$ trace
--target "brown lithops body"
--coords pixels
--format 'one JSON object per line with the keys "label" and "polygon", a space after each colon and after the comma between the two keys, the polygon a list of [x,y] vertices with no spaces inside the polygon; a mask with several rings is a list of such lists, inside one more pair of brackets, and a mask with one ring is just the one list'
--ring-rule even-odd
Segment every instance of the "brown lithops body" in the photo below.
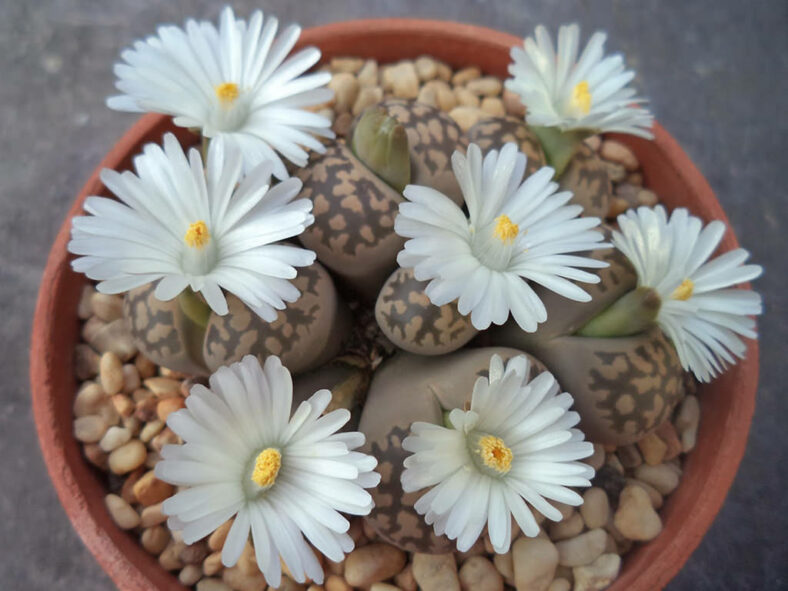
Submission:
{"label": "brown lithops body", "polygon": [[270,323],[262,319],[234,296],[228,295],[229,314],[222,316],[212,314],[206,329],[203,352],[206,365],[212,372],[223,366],[240,360],[247,354],[254,355],[263,360],[270,355],[279,355],[283,364],[294,374],[310,370],[326,362],[338,354],[343,340],[349,333],[350,325],[349,312],[339,297],[329,274],[318,262],[306,267],[299,269],[297,277],[291,281],[301,292],[300,298],[279,312],[276,320]]}
{"label": "brown lithops body", "polygon": [[561,189],[572,191],[574,196],[571,202],[583,206],[583,215],[587,216],[606,217],[609,211],[612,192],[612,185],[605,165],[596,152],[583,142],[580,142],[577,149],[565,170],[558,180]]}
{"label": "brown lithops body", "polygon": [[[514,349],[497,347],[462,350],[439,358],[399,353],[383,364],[376,372],[371,383],[358,429],[366,435],[367,441],[363,451],[376,456],[381,480],[379,486],[370,490],[376,505],[367,519],[380,537],[406,551],[429,553],[445,553],[454,550],[454,543],[444,536],[436,536],[431,528],[412,506],[424,492],[403,493],[400,481],[404,460],[410,454],[402,449],[402,442],[409,433],[410,425],[416,421],[426,421],[442,425],[443,409],[462,408],[470,401],[474,383],[478,377],[487,375],[491,356],[498,353],[504,361],[524,353]],[[543,371],[545,367],[531,356],[531,377]]]}
{"label": "brown lithops body", "polygon": [[505,143],[513,142],[517,144],[521,152],[527,156],[526,175],[531,175],[545,165],[545,156],[539,138],[528,126],[523,120],[513,117],[494,117],[484,119],[477,123],[468,130],[467,135],[470,142],[478,145],[484,153],[493,149],[500,150]]}
{"label": "brown lithops body", "polygon": [[383,333],[398,347],[410,352],[425,355],[436,355],[449,353],[458,349],[467,343],[477,332],[470,322],[470,318],[459,313],[456,303],[452,302],[439,307],[431,303],[425,292],[426,282],[416,280],[412,269],[399,268],[389,277],[380,292],[375,307],[375,317]]}

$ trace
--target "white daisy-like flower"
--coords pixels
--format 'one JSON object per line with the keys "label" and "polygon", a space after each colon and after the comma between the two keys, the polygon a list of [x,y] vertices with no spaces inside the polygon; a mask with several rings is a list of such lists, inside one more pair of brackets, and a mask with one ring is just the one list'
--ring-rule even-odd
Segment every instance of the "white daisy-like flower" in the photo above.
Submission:
{"label": "white daisy-like flower", "polygon": [[429,187],[408,185],[403,194],[410,201],[400,204],[394,231],[409,239],[398,256],[400,266],[412,267],[417,280],[430,281],[425,291],[433,304],[440,306],[457,299],[461,315],[471,314],[472,325],[481,331],[492,324],[503,324],[511,314],[522,329],[531,333],[547,317],[545,307],[528,282],[532,281],[573,300],[588,301],[591,297],[569,279],[595,284],[599,277],[576,267],[603,268],[606,263],[570,254],[608,246],[600,243],[604,235],[592,229],[600,224],[599,218],[580,217],[581,205],[568,205],[572,192],[557,192],[552,168],[544,167],[523,181],[527,158],[510,142],[499,152],[490,150],[483,160],[480,148],[472,143],[464,155],[456,151],[452,157],[452,165],[469,212],[469,217],[448,197]]}
{"label": "white daisy-like flower", "polygon": [[705,226],[699,218],[690,215],[685,208],[678,208],[668,217],[662,205],[653,208],[641,207],[618,216],[619,231],[613,231],[613,243],[632,263],[638,276],[638,285],[655,289],[662,300],[656,321],[672,341],[684,368],[692,371],[699,380],[708,382],[735,361],[733,355],[743,358],[747,347],[740,337],[757,338],[753,316],[762,313],[762,296],[751,290],[732,288],[737,284],[752,280],[762,274],[762,266],[742,264],[750,257],[746,250],[739,248],[710,259],[725,233],[725,224],[717,219]]}
{"label": "white daisy-like flower", "polygon": [[511,54],[513,62],[509,66],[510,79],[505,82],[506,88],[518,94],[526,106],[528,123],[535,126],[556,127],[562,130],[585,129],[595,132],[622,132],[650,139],[653,116],[639,104],[646,101],[634,97],[635,90],[627,86],[635,74],[631,71],[626,71],[622,55],[604,56],[605,32],[595,32],[578,58],[580,30],[577,24],[560,26],[557,48],[554,48],[551,36],[543,26],[537,26],[534,37],[525,38],[523,47],[512,47]]}
{"label": "white daisy-like flower", "polygon": [[351,417],[345,408],[322,415],[332,398],[329,390],[319,390],[291,414],[293,384],[290,373],[275,356],[268,357],[263,368],[255,357],[246,356],[242,361],[220,369],[210,377],[210,389],[198,384],[192,387],[184,408],[168,416],[167,425],[185,441],[182,445],[166,445],[162,450],[162,460],[154,467],[157,478],[185,488],[164,502],[161,510],[170,517],[169,527],[181,531],[187,545],[204,538],[229,519],[235,517],[221,552],[222,563],[228,567],[237,563],[251,532],[257,563],[270,586],[279,587],[281,580],[280,556],[296,580],[303,583],[306,577],[322,584],[324,571],[306,540],[332,561],[339,562],[355,547],[348,533],[349,523],[339,512],[366,516],[374,506],[371,495],[364,489],[376,486],[380,479],[374,457],[355,451],[366,440],[361,432],[337,432]]}
{"label": "white daisy-like flower", "polygon": [[188,20],[184,29],[171,25],[159,27],[156,35],[137,42],[121,54],[123,62],[115,65],[116,87],[124,94],[108,98],[107,103],[111,109],[135,112],[156,112],[172,115],[177,126],[201,129],[203,136],[210,138],[224,137],[228,144],[238,146],[244,157],[244,170],[248,171],[264,160],[274,161],[273,174],[281,180],[289,175],[279,154],[299,166],[304,166],[309,158],[303,146],[322,153],[325,147],[313,136],[333,137],[329,119],[303,109],[329,101],[333,93],[325,87],[332,77],[327,71],[301,75],[318,62],[321,54],[316,47],[306,48],[288,57],[300,35],[300,26],[290,25],[277,39],[278,20],[272,17],[264,19],[261,11],[254,12],[248,22],[235,18],[231,7],[226,7],[221,13],[218,31],[211,22]]}
{"label": "white daisy-like flower", "polygon": [[403,448],[413,454],[405,459],[401,480],[404,492],[412,492],[431,487],[415,504],[415,509],[434,527],[435,533],[457,541],[458,551],[467,551],[479,537],[486,524],[491,543],[497,553],[506,553],[511,545],[511,516],[527,536],[538,536],[539,528],[528,504],[551,520],[560,521],[563,515],[547,499],[575,506],[582,504],[582,496],[566,487],[588,487],[594,475],[593,467],[578,461],[593,454],[593,446],[575,426],[581,420],[577,413],[569,410],[573,402],[571,394],[561,392],[554,377],[546,370],[529,382],[529,362],[525,356],[514,357],[504,366],[500,357],[494,354],[490,363],[489,379],[481,377],[476,381],[469,410],[454,409],[447,415],[451,428],[420,422],[411,425],[411,434],[403,442]]}
{"label": "white daisy-like flower", "polygon": [[86,198],[84,208],[91,215],[74,217],[68,251],[81,256],[72,262],[73,269],[98,282],[97,289],[104,293],[120,293],[157,280],[155,296],[163,302],[172,299],[188,287],[201,294],[212,310],[222,316],[229,310],[222,288],[234,294],[265,320],[274,321],[278,310],[301,295],[289,280],[297,275],[294,267],[310,265],[315,259],[314,252],[276,242],[299,234],[312,222],[311,203],[308,199],[295,199],[303,184],[296,178],[286,179],[269,190],[272,163],[264,162],[241,180],[242,159],[237,147],[225,145],[221,137],[211,142],[205,170],[199,150],[191,149],[187,157],[174,134],[165,134],[163,146],[148,144],[134,161],[136,173],[103,169],[100,179],[119,200],[94,196]]}

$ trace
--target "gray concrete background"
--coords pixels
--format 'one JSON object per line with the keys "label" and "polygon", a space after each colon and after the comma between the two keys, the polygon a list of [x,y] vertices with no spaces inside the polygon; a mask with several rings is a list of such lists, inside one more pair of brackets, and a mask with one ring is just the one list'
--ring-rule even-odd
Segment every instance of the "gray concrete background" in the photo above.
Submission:
{"label": "gray concrete background", "polygon": [[[481,24],[521,35],[529,34],[540,21],[554,31],[561,22],[580,21],[585,38],[598,27],[609,31],[608,49],[624,51],[639,75],[638,85],[661,123],[674,135],[708,178],[729,216],[740,240],[767,270],[756,286],[765,295],[766,313],[761,325],[761,386],[747,453],[724,508],[697,551],[669,587],[673,591],[716,589],[788,589],[786,442],[786,329],[786,180],[788,117],[788,1],[619,1],[426,0],[348,1],[238,0],[233,5],[244,16],[259,5],[285,22],[296,20],[305,26],[359,17],[418,16]],[[113,586],[75,536],[55,496],[39,453],[31,415],[27,373],[29,334],[35,297],[49,247],[72,199],[97,163],[133,120],[133,116],[110,112],[103,100],[113,89],[112,65],[120,49],[163,22],[182,23],[187,16],[215,18],[223,4],[206,0],[135,0],[126,2],[90,0],[0,0],[0,300],[4,314],[0,336],[0,590],[107,590]]]}

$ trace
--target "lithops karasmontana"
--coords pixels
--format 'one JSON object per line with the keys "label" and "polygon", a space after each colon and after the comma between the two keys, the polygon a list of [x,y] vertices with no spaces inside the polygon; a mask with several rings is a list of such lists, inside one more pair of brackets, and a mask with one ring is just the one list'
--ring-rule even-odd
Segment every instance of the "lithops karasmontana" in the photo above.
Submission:
{"label": "lithops karasmontana", "polygon": [[[454,543],[444,536],[436,536],[431,528],[412,506],[424,492],[403,493],[400,481],[404,459],[409,455],[401,445],[414,421],[426,421],[441,425],[443,409],[462,408],[470,401],[474,383],[478,377],[487,375],[491,356],[496,353],[506,360],[524,353],[510,348],[491,347],[487,348],[465,349],[442,357],[427,357],[401,352],[385,362],[375,373],[362,414],[359,429],[367,438],[364,451],[377,457],[381,481],[378,487],[370,490],[376,505],[367,520],[381,538],[409,552],[444,553],[454,550]],[[530,378],[544,370],[544,365],[530,357],[532,366]]]}
{"label": "lithops karasmontana", "polygon": [[339,296],[328,272],[317,262],[308,267],[300,268],[297,277],[291,281],[301,292],[301,296],[278,313],[277,319],[272,324],[260,318],[237,298],[228,294],[229,313],[223,316],[212,314],[207,326],[203,348],[203,357],[208,368],[213,371],[224,365],[241,360],[247,354],[256,355],[262,360],[271,355],[279,356],[284,366],[294,374],[310,370],[338,355],[343,340],[349,333],[351,324],[349,312]]}
{"label": "lithops karasmontana", "polygon": [[380,292],[375,307],[375,318],[383,333],[398,347],[409,352],[425,355],[436,355],[449,353],[458,349],[467,343],[477,332],[470,322],[470,317],[461,315],[457,308],[456,301],[439,307],[431,303],[425,292],[426,282],[416,280],[412,269],[399,268],[387,279]]}
{"label": "lithops karasmontana", "polygon": [[469,141],[478,145],[484,153],[493,149],[500,150],[506,143],[513,142],[518,145],[520,151],[527,156],[526,175],[531,175],[545,165],[545,156],[539,138],[522,119],[511,117],[493,117],[484,119],[473,125],[467,132]]}
{"label": "lithops karasmontana", "polygon": [[595,151],[583,142],[580,142],[571,160],[558,180],[560,187],[565,190],[572,191],[574,196],[572,202],[584,206],[583,215],[587,216],[606,217],[609,210],[612,191],[612,185],[605,165]]}
{"label": "lithops karasmontana", "polygon": [[299,238],[305,246],[316,252],[318,259],[367,299],[374,300],[385,280],[396,267],[396,256],[405,241],[394,232],[394,222],[399,205],[403,200],[401,192],[407,183],[425,184],[447,193],[460,202],[459,188],[451,173],[450,155],[462,142],[459,129],[454,122],[438,110],[426,105],[401,101],[387,101],[364,112],[355,122],[348,143],[338,141],[328,147],[325,154],[313,156],[308,166],[297,172],[303,183],[302,195],[312,201],[315,221]]}

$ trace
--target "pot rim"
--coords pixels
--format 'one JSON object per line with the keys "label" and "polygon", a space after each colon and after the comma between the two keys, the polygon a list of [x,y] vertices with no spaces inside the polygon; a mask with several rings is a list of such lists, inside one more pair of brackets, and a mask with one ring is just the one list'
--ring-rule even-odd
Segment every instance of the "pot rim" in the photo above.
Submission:
{"label": "pot rim", "polygon": [[[70,357],[65,361],[71,380],[58,380],[58,369],[63,369],[63,350],[71,352],[79,331],[76,314],[64,316],[61,310],[76,309],[79,289],[65,290],[71,284],[83,285],[85,280],[71,271],[67,249],[72,217],[81,213],[84,197],[106,192],[98,176],[102,168],[119,168],[138,152],[134,148],[170,127],[170,119],[164,115],[148,114],[141,117],[110,150],[82,188],[60,228],[49,255],[42,278],[33,323],[30,357],[30,375],[34,416],[39,442],[51,481],[72,524],[88,549],[120,589],[142,591],[153,588],[186,589],[131,537],[112,524],[100,500],[107,492],[92,474],[78,443],[71,435],[72,414],[68,415],[67,427],[62,426],[62,409],[56,409],[56,397],[69,395],[66,407],[70,409],[75,385]],[[656,539],[631,551],[624,559],[622,571],[610,591],[661,589],[675,575],[701,541],[723,503],[743,456],[754,409],[758,375],[758,341],[748,341],[747,357],[716,380],[712,385],[715,390],[736,389],[727,408],[713,402],[711,393],[701,396],[702,418],[696,450],[687,457],[684,479],[662,508],[663,531]],[[305,29],[297,46],[316,45],[323,51],[322,63],[335,56],[350,55],[375,58],[384,63],[425,54],[466,56],[464,64],[454,60],[454,66],[476,65],[489,74],[507,77],[499,55],[522,42],[522,38],[485,27],[437,20],[392,18],[353,20]],[[729,227],[720,247],[726,251],[739,246],[726,216],[709,185],[675,140],[655,121],[653,142],[610,133],[637,152],[656,150],[662,154],[661,174],[671,175],[696,198],[691,211],[704,219],[720,219]],[[697,457],[700,446],[714,450],[711,459]],[[711,431],[710,424],[718,424],[717,434]],[[469,58],[468,46],[475,48]]]}

